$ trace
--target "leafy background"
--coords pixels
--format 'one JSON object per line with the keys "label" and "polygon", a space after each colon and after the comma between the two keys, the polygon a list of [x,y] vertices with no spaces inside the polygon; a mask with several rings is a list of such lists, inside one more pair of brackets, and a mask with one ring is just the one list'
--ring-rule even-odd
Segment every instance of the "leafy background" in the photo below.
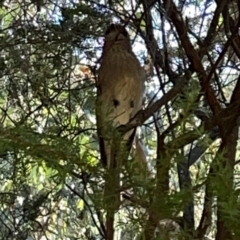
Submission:
{"label": "leafy background", "polygon": [[240,26],[240,3],[236,0],[188,0],[184,1],[160,0],[120,1],[116,0],[100,1],[55,1],[45,0],[19,1],[1,0],[0,5],[0,146],[0,239],[42,239],[106,239],[105,218],[103,195],[105,169],[101,165],[96,131],[95,108],[96,87],[95,82],[99,65],[105,28],[112,22],[119,22],[127,25],[135,52],[146,71],[146,91],[142,114],[138,114],[131,123],[138,128],[138,136],[124,176],[127,187],[122,193],[121,209],[116,216],[118,223],[115,230],[115,239],[217,239],[239,239],[240,234],[239,223],[240,212],[239,193],[239,154],[240,78],[239,74],[240,38],[238,34]]}

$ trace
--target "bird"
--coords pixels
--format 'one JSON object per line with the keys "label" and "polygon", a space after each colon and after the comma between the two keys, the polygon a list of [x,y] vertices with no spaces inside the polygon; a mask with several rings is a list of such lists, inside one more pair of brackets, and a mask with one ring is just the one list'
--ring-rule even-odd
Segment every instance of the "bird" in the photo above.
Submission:
{"label": "bird", "polygon": [[117,129],[120,125],[126,125],[142,107],[143,98],[145,89],[144,85],[145,77],[145,72],[134,52],[133,52],[129,35],[124,25],[118,24],[111,24],[107,29],[105,33],[105,37],[100,66],[96,83],[97,87],[97,99],[96,108],[97,128],[99,140],[101,160],[102,164],[107,170],[107,176],[105,179],[105,187],[104,191],[105,201],[108,206],[113,205],[111,215],[118,209],[120,196],[120,172],[125,160],[127,160],[133,142],[136,129],[133,129],[121,135]]}
{"label": "bird", "polygon": [[[104,166],[110,167],[113,163],[111,163],[109,147],[110,140],[108,139],[107,135],[109,135],[109,127],[111,126],[115,128],[121,125],[127,124],[132,117],[142,108],[142,104],[144,93],[145,72],[135,54],[133,53],[130,40],[129,35],[124,26],[119,24],[111,24],[107,29],[105,35],[105,42],[104,42],[101,65],[98,72],[97,89],[97,112],[98,128],[100,136],[106,141],[105,146],[105,150],[107,157],[103,157]],[[135,131],[131,130],[123,136],[123,140],[127,141]]]}

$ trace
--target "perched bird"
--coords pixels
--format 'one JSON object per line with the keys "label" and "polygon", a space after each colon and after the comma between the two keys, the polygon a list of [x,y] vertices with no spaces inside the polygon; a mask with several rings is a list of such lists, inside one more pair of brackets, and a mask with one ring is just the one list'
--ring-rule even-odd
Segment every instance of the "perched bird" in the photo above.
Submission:
{"label": "perched bird", "polygon": [[[100,146],[101,160],[103,164],[107,169],[108,175],[105,180],[105,190],[104,194],[107,200],[109,196],[109,201],[113,201],[113,195],[118,199],[120,195],[119,193],[120,169],[128,155],[134,138],[135,130],[130,131],[121,136],[117,129],[118,126],[127,124],[132,117],[141,109],[143,100],[145,73],[132,49],[129,35],[124,26],[117,24],[111,24],[107,29],[105,35],[105,39],[97,83],[97,102],[96,109],[98,133]],[[112,203],[116,211],[117,207]]]}
{"label": "perched bird", "polygon": [[[106,141],[104,141],[105,158],[103,155],[102,158],[103,164],[109,167],[116,164],[111,163],[111,151],[109,148],[112,142],[110,130],[114,130],[117,126],[126,124],[141,108],[144,91],[144,87],[145,73],[138,60],[132,50],[130,40],[128,33],[122,25],[112,24],[107,29],[105,35],[105,41],[103,49],[101,66],[100,66],[97,84],[98,93],[97,100],[97,116],[99,137]],[[122,140],[128,141],[131,137],[134,131],[134,129],[124,135]]]}

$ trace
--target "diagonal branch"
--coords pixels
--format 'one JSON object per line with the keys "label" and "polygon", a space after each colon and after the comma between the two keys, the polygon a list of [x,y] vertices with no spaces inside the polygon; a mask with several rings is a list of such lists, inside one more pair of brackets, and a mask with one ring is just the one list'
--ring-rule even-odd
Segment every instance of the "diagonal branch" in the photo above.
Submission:
{"label": "diagonal branch", "polygon": [[188,31],[186,26],[181,15],[178,11],[176,6],[172,0],[164,0],[165,9],[166,11],[173,23],[179,36],[181,43],[189,60],[191,64],[190,66],[198,75],[202,89],[203,89],[206,95],[207,100],[214,114],[218,113],[221,109],[220,105],[210,84],[207,78],[207,75],[205,71],[201,62],[201,59],[198,53],[198,52],[191,43],[187,33]]}

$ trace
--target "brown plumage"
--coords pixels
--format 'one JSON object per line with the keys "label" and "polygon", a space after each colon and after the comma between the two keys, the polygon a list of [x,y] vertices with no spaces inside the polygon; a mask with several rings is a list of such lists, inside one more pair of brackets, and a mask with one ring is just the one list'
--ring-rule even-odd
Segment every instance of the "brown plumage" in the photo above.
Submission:
{"label": "brown plumage", "polygon": [[[96,109],[97,117],[98,132],[100,144],[101,160],[104,166],[108,168],[108,173],[106,177],[105,192],[104,191],[105,201],[109,209],[112,207],[111,215],[117,210],[119,202],[119,182],[120,170],[124,159],[126,160],[130,150],[135,131],[135,130],[128,131],[124,136],[120,136],[116,129],[117,126],[126,124],[141,108],[144,91],[144,84],[145,76],[144,71],[132,50],[128,33],[122,25],[111,24],[108,28],[105,34],[105,41],[103,49],[101,65],[99,71],[99,77],[97,83],[98,92]],[[107,228],[112,228],[108,225],[107,223]],[[110,237],[106,239],[111,239]]]}
{"label": "brown plumage", "polygon": [[[122,25],[111,24],[106,31],[105,42],[103,50],[101,66],[99,70],[99,76],[97,84],[98,86],[98,103],[97,112],[100,134],[104,139],[108,138],[103,135],[109,135],[110,126],[117,126],[128,123],[129,120],[141,109],[144,90],[144,82],[145,76],[144,71],[132,50],[128,33]],[[124,140],[127,140],[133,131],[129,131],[124,137]],[[109,148],[104,150],[110,155]],[[111,165],[109,161],[106,163],[108,167]]]}

